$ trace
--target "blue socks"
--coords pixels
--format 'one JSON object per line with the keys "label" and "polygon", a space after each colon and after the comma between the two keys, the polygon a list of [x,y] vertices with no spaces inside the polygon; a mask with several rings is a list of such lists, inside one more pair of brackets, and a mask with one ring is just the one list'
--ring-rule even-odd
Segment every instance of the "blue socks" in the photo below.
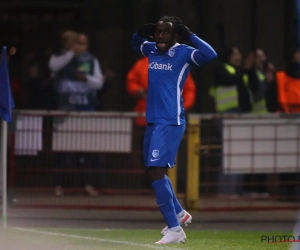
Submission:
{"label": "blue socks", "polygon": [[176,196],[173,190],[172,184],[171,181],[167,175],[165,175],[165,180],[166,178],[171,188],[173,196],[173,202],[176,214],[177,215],[178,215],[183,212],[183,209],[178,201]]}
{"label": "blue socks", "polygon": [[173,200],[174,194],[172,189],[167,178],[162,178],[164,179],[157,180],[152,183],[156,196],[157,203],[162,214],[168,226],[168,228],[178,228],[179,226],[178,220],[176,214],[175,208]]}

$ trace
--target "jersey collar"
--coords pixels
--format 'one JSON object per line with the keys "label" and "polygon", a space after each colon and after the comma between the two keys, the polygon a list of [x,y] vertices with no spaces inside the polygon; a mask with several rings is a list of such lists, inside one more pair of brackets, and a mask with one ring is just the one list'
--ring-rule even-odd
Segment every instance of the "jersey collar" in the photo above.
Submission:
{"label": "jersey collar", "polygon": [[168,49],[170,50],[180,45],[179,43],[175,43],[171,48]]}
{"label": "jersey collar", "polygon": [[181,44],[178,43],[176,43],[170,48],[169,49],[167,52],[167,53],[169,57],[173,57],[175,54],[175,49],[173,49]]}
{"label": "jersey collar", "polygon": [[[179,43],[176,43],[165,52],[164,53],[165,55],[169,55],[170,57],[174,56],[175,53],[174,48],[180,45]],[[155,45],[156,52],[152,51],[151,53],[156,54],[161,54],[157,51],[157,47]]]}

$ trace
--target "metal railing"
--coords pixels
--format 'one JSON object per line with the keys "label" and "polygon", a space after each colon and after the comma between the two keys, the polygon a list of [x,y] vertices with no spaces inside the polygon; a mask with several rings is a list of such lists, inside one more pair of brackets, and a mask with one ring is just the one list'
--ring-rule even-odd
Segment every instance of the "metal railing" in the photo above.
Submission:
{"label": "metal railing", "polygon": [[[151,185],[145,176],[145,168],[142,164],[142,144],[144,129],[136,126],[134,120],[138,116],[143,116],[143,114],[114,112],[74,112],[52,111],[19,111],[14,112],[14,121],[10,128],[9,153],[9,188],[10,198],[15,206],[24,207],[122,209],[157,209]],[[289,209],[297,207],[299,183],[300,163],[300,118],[296,116],[283,116],[279,114],[257,115],[248,115],[188,114],[186,131],[178,153],[178,164],[168,172],[180,200],[187,209],[213,210],[244,209]],[[57,195],[55,186],[62,186],[63,195]],[[89,192],[85,187],[89,185],[93,186],[97,194]]]}
{"label": "metal railing", "polygon": [[189,142],[188,159],[194,164],[188,164],[187,193],[187,204],[194,209],[208,210],[245,209],[289,209],[298,207],[300,172],[300,115],[292,115],[270,114],[263,115],[242,114],[190,114],[189,118],[188,133],[194,133],[189,137],[194,142]]}

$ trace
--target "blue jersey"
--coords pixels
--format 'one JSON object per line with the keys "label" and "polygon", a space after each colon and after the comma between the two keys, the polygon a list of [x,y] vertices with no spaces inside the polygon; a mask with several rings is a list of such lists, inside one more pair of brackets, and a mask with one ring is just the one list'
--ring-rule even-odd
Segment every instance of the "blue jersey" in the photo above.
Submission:
{"label": "blue jersey", "polygon": [[213,59],[216,55],[213,49],[207,44],[195,35],[192,35],[196,43],[200,41],[210,48],[210,52],[209,59],[205,54],[201,54],[198,49],[182,44],[176,44],[167,51],[163,53],[156,48],[156,43],[146,41],[135,34],[132,39],[133,45],[136,49],[139,49],[141,53],[149,58],[148,73],[148,86],[146,112],[146,119],[148,123],[158,123],[180,125],[185,123],[185,115],[182,94],[184,84],[190,70],[191,65],[195,65],[199,66],[207,61]]}

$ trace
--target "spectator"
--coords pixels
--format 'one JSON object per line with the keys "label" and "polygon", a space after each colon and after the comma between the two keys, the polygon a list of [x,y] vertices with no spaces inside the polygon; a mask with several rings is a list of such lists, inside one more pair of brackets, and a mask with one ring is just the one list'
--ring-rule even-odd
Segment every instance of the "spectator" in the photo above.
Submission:
{"label": "spectator", "polygon": [[273,64],[268,62],[266,66],[265,73],[265,80],[266,86],[267,88],[265,97],[266,101],[267,108],[268,112],[277,112],[278,110],[278,103],[276,79],[276,73],[275,68]]}
{"label": "spectator", "polygon": [[[276,84],[274,81],[275,73],[275,69],[273,64],[269,62],[265,53],[262,49],[256,49],[254,53],[252,51],[249,56],[254,57],[253,65],[248,72],[248,78],[252,95],[252,99],[253,105],[252,113],[257,114],[263,114],[276,111],[277,102],[276,97]],[[264,199],[269,198],[269,194],[267,190],[267,174],[245,174],[244,177],[244,187],[245,195],[251,198],[259,198]]]}
{"label": "spectator", "polygon": [[242,57],[238,48],[233,47],[225,49],[223,54],[222,63],[215,69],[214,74],[214,85],[210,89],[210,93],[215,101],[215,105],[217,113],[226,113],[251,112],[251,104],[249,88],[249,84],[246,80],[246,76],[247,70],[249,70],[252,64],[253,58],[249,57],[247,59],[244,68],[241,67]]}
{"label": "spectator", "polygon": [[[297,49],[292,55],[289,61],[285,70],[277,72],[276,77],[277,83],[278,95],[279,111],[283,113],[292,114],[300,114],[300,53]],[[299,173],[295,174],[287,173],[281,173],[279,176],[280,182],[281,184],[279,189],[281,194],[282,200],[295,201],[299,201],[299,187],[296,185],[300,182],[300,177]]]}
{"label": "spectator", "polygon": [[265,73],[265,66],[267,58],[263,50],[259,49],[258,49],[253,53],[252,51],[249,56],[249,57],[253,57],[253,64],[249,71],[248,72],[248,81],[250,86],[252,98],[252,113],[258,114],[262,114],[267,113],[267,109],[265,97],[266,92]]}
{"label": "spectator", "polygon": [[[62,35],[62,39],[64,47],[61,52],[50,57],[49,67],[53,74],[55,84],[57,93],[57,107],[59,110],[76,111],[94,111],[97,105],[97,91],[103,87],[104,82],[104,78],[98,59],[88,51],[88,39],[86,35],[82,33],[78,34],[71,31],[67,31]],[[99,155],[95,154],[65,153],[62,157],[63,161],[58,163],[58,167],[71,167],[75,165],[80,168],[94,167],[99,165]],[[85,173],[83,176],[86,193],[92,196],[98,195],[91,183],[92,175]],[[57,196],[61,196],[63,194],[62,187],[62,176],[57,174],[55,182],[56,186],[55,192]]]}
{"label": "spectator", "polygon": [[65,49],[60,53],[56,55],[52,55],[49,62],[49,66],[54,75],[56,85],[58,93],[58,109],[63,110],[90,111],[94,110],[97,103],[96,91],[103,87],[104,79],[99,62],[92,54],[87,51],[88,47],[88,40],[85,34],[78,34],[78,39],[76,42],[76,34],[71,33],[63,34],[63,39],[65,42]]}
{"label": "spectator", "polygon": [[253,104],[252,113],[263,114],[269,112],[275,112],[277,105],[276,89],[275,76],[275,68],[273,64],[269,62],[266,56],[264,51],[261,49],[256,49],[254,53],[249,54],[254,57],[254,62],[252,68],[248,72],[248,78],[252,95],[252,100]]}
{"label": "spectator", "polygon": [[[251,112],[251,104],[249,84],[246,73],[250,68],[253,63],[253,58],[249,57],[246,59],[244,67],[241,66],[242,62],[242,57],[238,48],[234,47],[224,49],[222,61],[220,65],[214,70],[214,84],[210,89],[210,94],[214,98],[216,111],[221,114],[229,113]],[[225,198],[236,199],[242,192],[242,182],[243,176],[240,174],[223,174],[223,166],[222,155],[219,159],[218,182],[217,192],[219,198]],[[219,119],[218,124],[219,138],[222,139],[222,119]]]}
{"label": "spectator", "polygon": [[279,110],[284,113],[300,113],[300,66],[299,68],[300,62],[300,51],[295,51],[292,56],[285,70],[277,72],[276,77],[277,82],[278,94]]}

